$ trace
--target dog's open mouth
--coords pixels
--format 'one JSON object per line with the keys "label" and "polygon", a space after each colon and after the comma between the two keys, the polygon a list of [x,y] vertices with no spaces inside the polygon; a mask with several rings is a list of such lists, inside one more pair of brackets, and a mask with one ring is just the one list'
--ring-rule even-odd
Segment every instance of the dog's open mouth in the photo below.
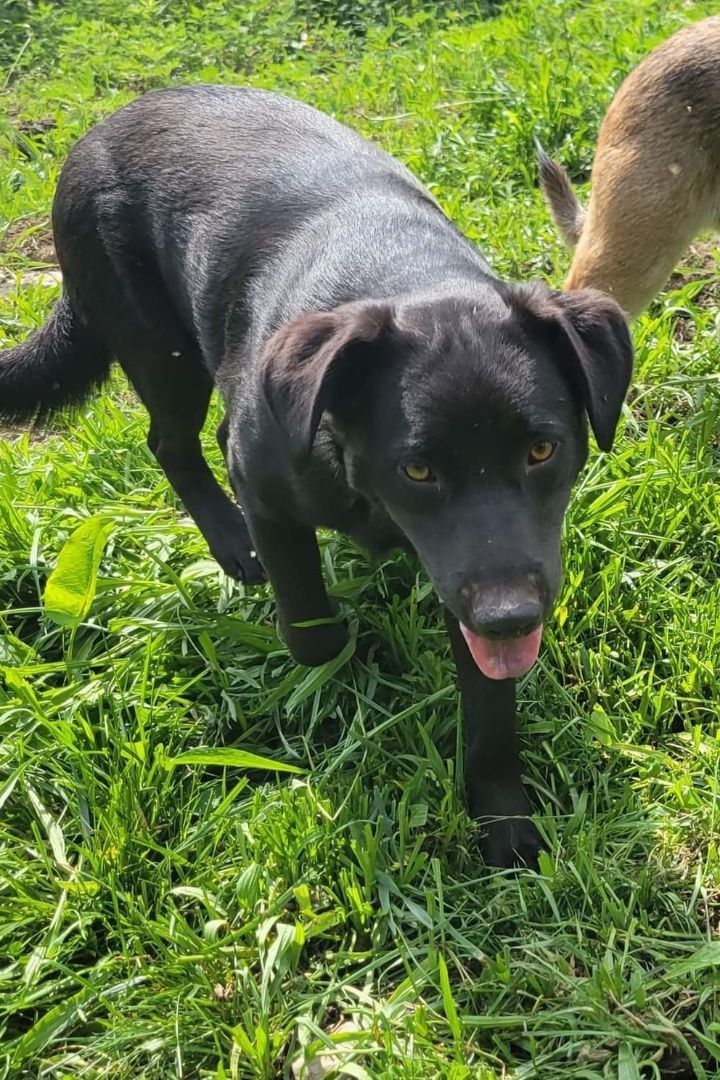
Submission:
{"label": "dog's open mouth", "polygon": [[538,656],[543,630],[542,624],[526,635],[511,639],[495,639],[479,636],[461,623],[460,628],[473,658],[478,667],[487,678],[498,680],[517,678],[523,675],[531,668]]}

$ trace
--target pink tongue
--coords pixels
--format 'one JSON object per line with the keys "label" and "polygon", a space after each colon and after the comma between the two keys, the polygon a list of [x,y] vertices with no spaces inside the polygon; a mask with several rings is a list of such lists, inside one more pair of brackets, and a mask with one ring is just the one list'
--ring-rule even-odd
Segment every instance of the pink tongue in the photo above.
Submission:
{"label": "pink tongue", "polygon": [[543,626],[541,625],[525,636],[519,638],[503,640],[486,638],[476,634],[461,623],[460,627],[474,661],[486,677],[497,680],[517,678],[523,675],[530,669],[537,658],[541,642]]}

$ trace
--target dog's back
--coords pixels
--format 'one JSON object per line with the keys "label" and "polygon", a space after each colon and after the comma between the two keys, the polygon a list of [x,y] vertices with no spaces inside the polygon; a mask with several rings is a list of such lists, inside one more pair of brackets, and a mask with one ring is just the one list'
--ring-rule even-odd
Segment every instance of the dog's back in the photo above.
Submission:
{"label": "dog's back", "polygon": [[[268,334],[303,310],[331,308],[359,295],[392,294],[417,285],[425,265],[427,284],[452,275],[448,262],[486,272],[489,268],[474,247],[455,230],[429,193],[404,166],[372,143],[308,105],[265,91],[236,87],[196,86],[153,92],[117,112],[76,144],[61,175],[52,215],[60,263],[68,281],[87,273],[89,248],[98,232],[109,255],[144,263],[172,299],[185,326],[192,327],[207,363],[215,369],[231,338],[249,354]],[[70,265],[80,231],[87,236],[81,265]],[[315,254],[320,244],[325,252],[321,266]],[[232,299],[234,307],[228,323],[226,308]]]}
{"label": "dog's back", "polygon": [[[720,16],[713,16],[680,30],[656,48],[628,75],[615,96],[601,129],[598,145],[598,151],[618,145],[618,141],[637,140],[641,143],[651,134],[654,146],[666,138],[668,150],[677,150],[676,136],[697,139],[697,147],[703,145],[718,158],[720,152]],[[655,129],[659,115],[664,117],[664,124]]]}
{"label": "dog's back", "polygon": [[[370,205],[373,191],[387,201],[394,187],[430,204],[430,196],[400,163],[335,120],[300,102],[268,92],[240,87],[196,86],[149,93],[112,115],[77,143],[62,171],[53,208],[53,222],[59,258],[67,280],[84,270],[70,265],[79,233],[98,233],[109,256],[133,256],[159,275],[186,325],[209,335],[202,343],[207,361],[212,364],[224,345],[213,341],[213,318],[224,307],[230,291],[236,296],[278,254],[284,266],[303,229],[320,229],[328,208],[341,206],[358,191]],[[262,285],[264,307],[271,281]],[[215,253],[212,263],[207,262],[207,251]]]}
{"label": "dog's back", "polygon": [[328,309],[359,296],[389,295],[468,271],[475,275],[490,272],[481,255],[450,223],[433,198],[401,163],[345,126],[302,102],[257,89],[201,85],[151,92],[110,116],[76,144],[61,172],[53,208],[53,228],[65,291],[48,323],[22,345],[3,353],[0,375],[0,414],[20,419],[79,401],[107,375],[112,354],[127,350],[127,319],[112,330],[107,321],[122,295],[137,324],[150,321],[174,352],[199,351],[204,365],[214,373],[230,345],[248,358],[277,327],[308,308]]}

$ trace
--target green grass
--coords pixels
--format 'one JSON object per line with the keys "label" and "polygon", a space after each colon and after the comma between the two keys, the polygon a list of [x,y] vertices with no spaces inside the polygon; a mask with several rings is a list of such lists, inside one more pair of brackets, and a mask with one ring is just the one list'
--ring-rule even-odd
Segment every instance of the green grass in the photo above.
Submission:
{"label": "green grass", "polygon": [[[146,418],[119,379],[75,418],[60,418],[44,438],[7,434],[0,455],[0,1077],[265,1078],[288,1076],[294,1058],[323,1050],[341,1017],[358,1026],[339,1043],[348,1076],[403,1079],[712,1078],[720,1075],[719,649],[720,645],[717,267],[705,254],[635,327],[638,358],[634,393],[613,454],[593,458],[576,492],[566,531],[566,581],[540,662],[520,688],[524,765],[549,847],[539,874],[502,875],[483,866],[463,804],[457,697],[436,602],[425,578],[400,559],[375,567],[345,541],[327,536],[323,553],[332,587],[358,631],[353,658],[312,672],[293,666],[275,633],[271,595],[223,579],[144,446]],[[241,81],[292,92],[377,138],[420,175],[503,275],[560,279],[567,262],[536,190],[533,135],[585,180],[600,117],[621,77],[655,42],[713,6],[679,0],[533,0],[453,11],[421,4],[338,4],[342,25],[309,18],[286,0],[73,0],[62,5],[16,0],[0,8],[0,233],[6,294],[0,298],[0,340],[18,340],[44,318],[55,292],[22,275],[48,260],[47,219],[57,172],[71,143],[99,118],[145,89],[190,80]],[[90,515],[112,525],[91,609],[77,629],[59,627],[42,612],[43,587],[66,539]],[[217,763],[223,746],[299,768],[293,774]],[[208,434],[208,454],[219,471],[219,454]],[[39,135],[26,122],[56,124]]]}

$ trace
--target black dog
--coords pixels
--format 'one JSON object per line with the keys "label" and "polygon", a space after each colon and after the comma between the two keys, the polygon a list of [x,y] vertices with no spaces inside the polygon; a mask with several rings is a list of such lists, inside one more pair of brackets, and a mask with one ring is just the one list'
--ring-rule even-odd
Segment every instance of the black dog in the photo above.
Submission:
{"label": "black dog", "polygon": [[[61,173],[52,218],[65,291],[46,324],[23,344],[0,355],[0,414],[25,419],[83,399],[117,358],[150,413],[149,445],[225,572],[249,582],[271,579],[284,638],[298,662],[318,665],[337,654],[347,639],[324,587],[315,533],[318,525],[340,529],[374,552],[401,545],[416,550],[443,603],[464,702],[469,802],[473,815],[489,818],[485,853],[494,864],[534,863],[540,845],[521,780],[515,732],[515,678],[531,668],[560,578],[560,532],[572,484],[587,457],[586,412],[601,449],[610,448],[632,369],[631,343],[621,311],[610,299],[591,291],[568,293],[503,284],[417,181],[396,161],[346,128],[303,104],[258,90],[196,86],[152,93],[116,113],[77,143]],[[201,455],[199,437],[214,384],[223,394],[227,412],[218,434],[243,515],[222,491]]]}

